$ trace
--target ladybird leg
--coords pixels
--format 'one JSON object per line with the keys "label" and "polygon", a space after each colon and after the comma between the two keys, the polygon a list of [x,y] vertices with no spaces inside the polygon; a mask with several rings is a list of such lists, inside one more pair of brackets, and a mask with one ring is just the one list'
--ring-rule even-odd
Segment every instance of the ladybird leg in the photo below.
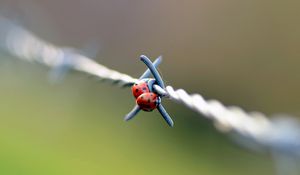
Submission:
{"label": "ladybird leg", "polygon": [[165,120],[168,124],[169,126],[173,127],[174,126],[174,122],[173,121],[162,105],[163,104],[159,104],[157,108],[160,113]]}
{"label": "ladybird leg", "polygon": [[[151,72],[148,68],[139,79],[149,78],[149,77],[151,73]],[[162,59],[162,56],[159,56],[153,63],[154,67],[158,68],[156,67],[161,63]]]}
{"label": "ladybird leg", "polygon": [[142,109],[137,105],[131,110],[133,111],[131,111],[125,116],[124,120],[127,121],[131,119],[137,115],[137,113]]}
{"label": "ladybird leg", "polygon": [[140,58],[146,65],[149,69],[153,75],[156,80],[158,85],[162,87],[164,89],[165,87],[162,79],[159,73],[153,64],[150,60],[149,58],[144,55],[141,55]]}

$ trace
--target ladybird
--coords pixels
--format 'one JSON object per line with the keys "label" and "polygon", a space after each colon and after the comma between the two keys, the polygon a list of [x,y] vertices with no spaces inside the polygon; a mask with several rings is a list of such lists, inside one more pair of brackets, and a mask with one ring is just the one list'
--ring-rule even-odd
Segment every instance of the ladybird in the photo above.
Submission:
{"label": "ladybird", "polygon": [[141,94],[136,100],[137,105],[142,109],[142,110],[150,112],[151,111],[157,108],[157,107],[159,103],[159,99],[160,97],[154,93],[150,92],[148,92]]}
{"label": "ladybird", "polygon": [[148,87],[147,82],[143,81],[136,83],[132,86],[132,92],[134,96],[136,99],[141,95],[145,93],[149,93],[150,91]]}

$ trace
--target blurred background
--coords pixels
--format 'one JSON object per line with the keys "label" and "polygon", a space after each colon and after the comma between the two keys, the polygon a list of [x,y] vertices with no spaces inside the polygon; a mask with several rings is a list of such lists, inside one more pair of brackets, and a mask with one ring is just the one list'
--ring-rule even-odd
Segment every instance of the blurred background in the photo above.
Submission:
{"label": "blurred background", "polygon": [[[100,51],[94,59],[101,64],[136,77],[140,76],[146,67],[138,59],[139,55],[145,54],[154,59],[161,54],[164,58],[160,70],[167,84],[186,89],[191,93],[200,93],[206,98],[215,98],[227,105],[239,105],[248,111],[257,110],[267,114],[284,113],[300,116],[299,104],[300,74],[299,64],[300,28],[299,15],[300,1],[289,0],[285,1],[256,0],[252,1],[223,0],[189,0],[180,2],[155,0],[151,1],[125,0],[82,0],[0,0],[0,14],[5,16],[23,26],[45,40],[59,46],[68,46],[80,49],[89,43],[96,43]],[[180,105],[164,100],[164,104],[175,122],[175,128],[169,128],[157,112],[140,114],[133,120],[127,123],[123,121],[123,116],[130,111],[134,104],[134,100],[129,89],[120,89],[107,83],[95,81],[83,74],[72,72],[65,77],[64,81],[57,84],[51,84],[47,78],[49,69],[44,66],[21,61],[1,51],[0,61],[0,174],[11,175],[60,175],[137,174],[141,175],[166,174],[245,175],[261,174],[268,175],[276,174],[274,163],[269,154],[261,154],[244,149],[235,144],[229,137],[217,131],[211,122]]]}

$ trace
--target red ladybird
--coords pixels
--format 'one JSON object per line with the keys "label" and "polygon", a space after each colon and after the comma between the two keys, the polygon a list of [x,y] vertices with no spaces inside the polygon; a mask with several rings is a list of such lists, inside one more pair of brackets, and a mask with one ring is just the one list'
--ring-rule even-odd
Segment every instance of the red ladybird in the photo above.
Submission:
{"label": "red ladybird", "polygon": [[137,98],[136,102],[141,109],[145,111],[150,111],[154,110],[157,106],[159,102],[159,98],[155,93],[149,92],[147,92],[142,94]]}
{"label": "red ladybird", "polygon": [[132,92],[135,98],[137,98],[144,93],[149,93],[150,91],[148,87],[147,82],[143,81],[142,81],[138,83],[137,83],[132,86]]}

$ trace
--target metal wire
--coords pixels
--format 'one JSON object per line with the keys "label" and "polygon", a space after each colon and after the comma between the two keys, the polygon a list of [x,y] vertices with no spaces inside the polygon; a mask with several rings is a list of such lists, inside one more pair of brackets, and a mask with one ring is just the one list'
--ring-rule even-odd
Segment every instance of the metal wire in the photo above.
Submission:
{"label": "metal wire", "polygon": [[295,155],[300,156],[300,126],[297,120],[286,115],[284,117],[281,115],[273,118],[273,120],[266,117],[263,113],[257,112],[246,113],[242,108],[235,106],[225,106],[220,102],[216,100],[206,100],[199,94],[190,95],[184,89],[174,90],[172,86],[168,86],[164,89],[157,85],[153,85],[156,92],[163,96],[168,97],[173,101],[180,103],[193,110],[212,120],[217,128],[218,129],[223,132],[233,132],[239,136],[238,140],[245,139],[254,143],[261,147],[271,149],[275,149],[279,151],[288,152]]}
{"label": "metal wire", "polygon": [[121,86],[125,86],[130,85],[138,80],[130,76],[108,68],[83,55],[79,54],[76,49],[68,48],[60,48],[53,45],[40,39],[31,33],[19,26],[0,16],[0,36],[1,42],[0,46],[11,54],[23,60],[33,62],[37,62],[53,68],[57,67],[63,64],[78,71],[79,71],[98,77],[98,78],[110,80]]}
{"label": "metal wire", "polygon": [[[247,113],[239,107],[235,106],[226,107],[220,102],[216,100],[206,100],[199,94],[190,95],[183,89],[174,90],[173,86],[168,86],[164,89],[155,84],[154,90],[161,95],[166,97],[173,101],[180,103],[213,121],[218,130],[227,133],[227,132],[234,133],[238,142],[248,147],[254,144],[261,148],[265,148],[270,151],[274,151],[300,157],[300,126],[296,120],[289,117],[282,117],[275,119],[270,119],[260,112],[255,112]],[[138,80],[130,76],[108,68],[77,52],[77,50],[70,48],[61,48],[53,45],[40,39],[31,33],[19,26],[0,16],[0,47],[18,58],[26,61],[35,62],[54,68],[63,64],[68,67],[102,79],[110,80],[116,84],[122,86],[130,86]]]}

